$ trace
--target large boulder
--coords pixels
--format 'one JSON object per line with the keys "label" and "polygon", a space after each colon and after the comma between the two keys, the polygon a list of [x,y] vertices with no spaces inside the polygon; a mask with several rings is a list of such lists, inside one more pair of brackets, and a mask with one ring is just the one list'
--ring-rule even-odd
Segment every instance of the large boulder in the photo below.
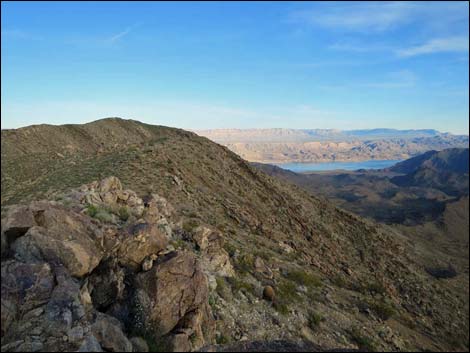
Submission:
{"label": "large boulder", "polygon": [[233,267],[230,261],[229,255],[222,246],[223,243],[222,236],[219,232],[205,226],[198,226],[192,234],[192,238],[202,255],[202,265],[205,272],[210,276],[214,276],[231,277],[235,275]]}
{"label": "large boulder", "polygon": [[[159,258],[150,271],[137,274],[135,284],[136,289],[134,303],[136,326],[142,325],[144,330],[150,331],[157,337],[169,334],[174,330],[189,329],[194,336],[194,341],[199,342],[197,346],[202,346],[204,342],[211,341],[213,333],[210,329],[204,338],[202,331],[202,326],[212,327],[214,322],[208,304],[208,297],[209,293],[207,280],[197,259],[193,253],[185,252],[174,252]],[[196,314],[194,319],[189,318]]]}
{"label": "large boulder", "polygon": [[35,225],[35,222],[33,214],[27,206],[15,206],[7,212],[5,217],[2,221],[1,228],[1,254],[2,258],[6,256],[9,250],[10,245],[18,238],[26,233],[31,227]]}
{"label": "large boulder", "polygon": [[54,277],[50,265],[46,263],[27,264],[12,260],[8,260],[1,263],[1,337],[7,334],[12,324],[17,320],[19,315],[31,310],[46,303],[50,299],[54,286]]}
{"label": "large boulder", "polygon": [[48,262],[62,264],[69,270],[71,275],[79,277],[91,272],[99,263],[103,255],[101,248],[101,235],[97,227],[93,225],[88,217],[48,202],[37,202],[30,205],[24,212],[32,214],[34,221],[34,226],[30,227],[24,235],[15,240],[11,246],[16,257],[24,261],[33,261],[44,260]]}
{"label": "large boulder", "polygon": [[[54,266],[44,262],[32,263],[24,263],[13,260],[2,261],[1,273],[2,277],[1,299],[2,303],[2,350],[27,351],[74,351],[84,344],[85,337],[84,333],[91,330],[91,321],[93,313],[87,310],[82,302],[80,292],[80,283],[68,273],[67,269],[61,266]],[[98,344],[95,351],[101,349]]]}
{"label": "large boulder", "polygon": [[164,198],[156,194],[152,194],[143,198],[145,208],[144,217],[147,221],[152,222],[157,222],[161,219],[171,217],[174,212],[174,209],[168,201]]}
{"label": "large boulder", "polygon": [[148,255],[156,254],[165,249],[168,244],[168,239],[165,234],[158,225],[144,222],[131,225],[124,231],[122,241],[117,254],[120,263],[131,268],[136,269],[140,268],[141,264]]}

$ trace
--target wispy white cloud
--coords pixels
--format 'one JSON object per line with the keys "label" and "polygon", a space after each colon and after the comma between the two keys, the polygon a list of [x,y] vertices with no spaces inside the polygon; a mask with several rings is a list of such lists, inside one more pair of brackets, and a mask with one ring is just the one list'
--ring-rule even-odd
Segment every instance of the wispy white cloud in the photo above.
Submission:
{"label": "wispy white cloud", "polygon": [[128,27],[124,30],[120,32],[113,35],[105,40],[107,42],[112,44],[118,41],[127,35],[132,31],[133,27],[134,26],[129,26],[131,27]]}
{"label": "wispy white cloud", "polygon": [[326,29],[356,32],[382,32],[394,29],[404,25],[419,23],[422,27],[437,31],[452,29],[453,25],[463,20],[468,22],[468,3],[463,1],[429,2],[401,1],[392,1],[358,2],[352,1],[350,2],[334,2],[318,3],[303,9],[290,12],[288,16],[288,21],[293,23],[326,28]]}
{"label": "wispy white cloud", "polygon": [[371,52],[388,51],[392,50],[392,47],[387,45],[381,44],[360,43],[356,43],[338,42],[339,43],[334,43],[328,46],[328,49],[339,51],[344,51],[362,53]]}
{"label": "wispy white cloud", "polygon": [[330,6],[316,7],[311,9],[295,11],[291,13],[289,17],[292,22],[301,23],[333,29],[344,29],[354,31],[383,31],[405,22],[409,20],[412,5],[405,2],[391,2],[381,3],[365,2],[367,3],[337,4],[331,4]]}
{"label": "wispy white cloud", "polygon": [[440,38],[433,39],[423,44],[416,46],[404,49],[399,50],[396,52],[398,56],[403,57],[408,57],[420,55],[436,53],[443,52],[469,52],[469,38],[464,36],[456,36],[458,37]]}

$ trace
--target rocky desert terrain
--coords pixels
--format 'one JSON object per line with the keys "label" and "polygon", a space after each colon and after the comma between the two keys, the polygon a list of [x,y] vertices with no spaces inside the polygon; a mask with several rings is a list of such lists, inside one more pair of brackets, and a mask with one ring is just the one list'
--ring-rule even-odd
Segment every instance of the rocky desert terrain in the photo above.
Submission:
{"label": "rocky desert terrain", "polygon": [[[114,118],[81,125],[41,125],[12,130],[2,130],[2,248],[1,351],[226,351],[231,349],[250,350],[320,351],[339,350],[463,351],[468,349],[468,295],[454,288],[456,283],[469,275],[461,272],[451,278],[439,278],[428,271],[419,250],[399,228],[377,223],[339,208],[329,201],[288,182],[269,176],[226,148],[191,132]],[[458,218],[458,211],[449,209],[447,217]]]}

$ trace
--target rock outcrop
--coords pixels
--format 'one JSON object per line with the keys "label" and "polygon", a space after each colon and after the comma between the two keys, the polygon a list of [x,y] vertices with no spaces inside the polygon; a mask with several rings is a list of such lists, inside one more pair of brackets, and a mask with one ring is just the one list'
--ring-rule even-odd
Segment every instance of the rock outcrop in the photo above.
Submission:
{"label": "rock outcrop", "polygon": [[[208,279],[203,268],[204,261],[191,252],[175,249],[170,244],[172,233],[170,219],[173,209],[164,198],[154,194],[147,197],[145,202],[132,191],[123,189],[118,178],[110,177],[101,181],[85,185],[67,195],[67,206],[56,202],[43,201],[12,207],[2,221],[1,306],[1,323],[2,351],[112,351],[116,352],[149,351],[148,344],[142,336],[167,345],[174,350],[194,350],[213,343],[214,335],[214,321],[208,301],[209,295]],[[90,212],[91,207],[101,207],[104,212],[116,212],[115,217],[93,218]],[[119,205],[129,208],[130,218],[119,217]]]}

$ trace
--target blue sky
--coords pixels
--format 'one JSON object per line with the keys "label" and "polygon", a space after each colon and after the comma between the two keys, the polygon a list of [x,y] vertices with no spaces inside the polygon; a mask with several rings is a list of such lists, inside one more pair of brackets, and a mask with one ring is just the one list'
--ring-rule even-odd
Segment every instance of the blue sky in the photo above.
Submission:
{"label": "blue sky", "polygon": [[222,128],[263,128],[267,127],[352,129],[384,127],[403,128],[433,128],[443,131],[468,134],[469,98],[469,14],[468,2],[316,2],[234,3],[208,2],[194,3],[128,2],[1,2],[1,128],[13,128],[33,124],[81,123],[109,116],[131,118],[151,123],[191,129]]}

